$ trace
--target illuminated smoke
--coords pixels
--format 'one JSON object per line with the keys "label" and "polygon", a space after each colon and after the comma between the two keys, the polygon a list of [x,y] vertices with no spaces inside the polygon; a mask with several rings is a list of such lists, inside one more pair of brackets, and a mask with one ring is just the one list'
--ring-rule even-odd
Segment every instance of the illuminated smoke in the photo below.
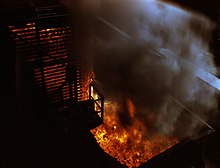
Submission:
{"label": "illuminated smoke", "polygon": [[[100,83],[105,96],[110,99],[116,101],[121,105],[121,109],[118,115],[122,125],[126,127],[132,126],[132,119],[126,106],[126,101],[128,97],[134,104],[136,110],[134,114],[135,119],[145,125],[150,135],[157,133],[171,135],[175,135],[181,138],[189,136],[193,134],[202,126],[201,121],[196,118],[179,105],[173,98],[178,100],[197,115],[204,120],[208,120],[208,116],[213,115],[216,110],[217,105],[216,96],[216,90],[194,75],[198,69],[197,67],[203,68],[207,71],[215,75],[217,71],[213,61],[213,57],[209,50],[209,38],[214,25],[205,17],[190,13],[176,7],[154,0],[108,0],[102,1],[97,0],[86,3],[83,1],[79,1],[81,5],[80,12],[92,19],[92,23],[87,25],[87,30],[91,31],[90,35],[85,38],[84,48],[85,56],[87,51],[96,48],[94,52],[94,69],[96,76],[96,80]],[[193,63],[194,67],[186,68],[178,57]],[[105,20],[106,23],[97,19],[97,15]],[[171,54],[174,59],[167,59]]]}

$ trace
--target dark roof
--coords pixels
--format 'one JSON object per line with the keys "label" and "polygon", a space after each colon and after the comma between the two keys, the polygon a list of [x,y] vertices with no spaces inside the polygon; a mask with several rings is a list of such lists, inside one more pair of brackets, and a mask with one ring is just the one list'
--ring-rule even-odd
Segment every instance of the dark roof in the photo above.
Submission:
{"label": "dark roof", "polygon": [[27,17],[32,17],[37,14],[36,11],[37,9],[46,8],[53,8],[61,5],[59,1],[60,0],[3,0],[5,1],[1,2],[0,9],[0,17],[4,18],[8,18]]}
{"label": "dark roof", "polygon": [[164,0],[162,1],[172,2],[181,6],[185,8],[202,14],[205,15],[214,20],[217,20],[218,14],[218,10],[220,13],[220,1],[218,0],[192,0]]}

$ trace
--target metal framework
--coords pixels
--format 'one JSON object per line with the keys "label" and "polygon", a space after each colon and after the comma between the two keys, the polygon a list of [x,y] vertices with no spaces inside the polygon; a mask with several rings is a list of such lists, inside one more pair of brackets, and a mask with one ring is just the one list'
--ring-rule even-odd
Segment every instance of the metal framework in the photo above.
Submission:
{"label": "metal framework", "polygon": [[54,111],[61,112],[65,112],[69,111],[78,115],[77,113],[82,112],[79,116],[83,116],[83,118],[73,117],[71,122],[85,122],[89,129],[96,127],[103,123],[104,98],[102,98],[99,112],[95,110],[100,106],[95,99],[83,100],[83,92],[82,88],[83,82],[82,76],[80,44],[80,36],[79,25],[76,23],[73,24],[72,16],[68,13],[64,11],[62,7],[58,5],[49,6],[37,5],[35,1],[28,1],[29,5],[33,12],[28,16],[14,17],[9,17],[5,19],[6,25],[7,25],[11,36],[15,43],[17,52],[16,60],[22,58],[28,66],[34,76],[35,82],[40,92],[46,97]]}
{"label": "metal framework", "polygon": [[74,30],[73,45],[78,42],[78,34],[77,30],[72,29],[67,20],[66,16],[54,16],[52,17],[45,17],[41,18],[24,20],[17,20],[9,22],[9,28],[12,36],[16,43],[16,45],[19,55],[25,56],[25,60],[27,61],[31,68],[34,74],[37,86],[39,87],[39,90],[46,94],[49,99],[49,101],[55,105],[62,106],[69,102],[73,103],[81,100],[82,95],[81,91],[82,85],[81,73],[80,56],[79,50],[76,49],[77,47],[72,52],[68,50],[72,37],[73,32]]}
{"label": "metal framework", "polygon": [[103,123],[104,115],[104,97],[92,83],[90,84],[89,93],[89,98],[94,101],[94,105],[95,111],[100,117]]}

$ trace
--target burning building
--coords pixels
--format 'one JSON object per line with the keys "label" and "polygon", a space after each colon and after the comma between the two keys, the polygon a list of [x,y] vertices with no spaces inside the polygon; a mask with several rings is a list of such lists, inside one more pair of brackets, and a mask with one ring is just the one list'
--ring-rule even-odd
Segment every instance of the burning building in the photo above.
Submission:
{"label": "burning building", "polygon": [[[205,167],[209,163],[218,166],[219,162],[219,154],[212,154],[213,148],[211,143],[216,141],[218,133],[213,125],[209,123],[216,116],[217,106],[217,90],[219,90],[219,81],[217,73],[208,44],[209,34],[214,28],[214,24],[205,17],[185,11],[174,6],[151,0],[146,2],[141,0],[137,2],[129,1],[87,1],[61,1],[70,8],[67,9],[55,1],[42,1],[38,0],[22,1],[9,5],[12,12],[2,15],[3,27],[2,31],[8,44],[5,50],[13,57],[15,63],[17,108],[15,116],[11,122],[12,126],[8,132],[15,133],[9,136],[11,144],[10,149],[15,152],[8,155],[6,167],[14,167],[20,165],[24,167],[141,167]],[[173,18],[174,13],[179,20]]]}

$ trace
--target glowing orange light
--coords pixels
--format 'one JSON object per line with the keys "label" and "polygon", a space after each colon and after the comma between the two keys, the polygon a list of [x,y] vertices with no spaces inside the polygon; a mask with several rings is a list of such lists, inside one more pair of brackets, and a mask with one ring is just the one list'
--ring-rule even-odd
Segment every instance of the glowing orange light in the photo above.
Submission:
{"label": "glowing orange light", "polygon": [[[130,168],[137,167],[151,158],[169,148],[179,142],[176,138],[159,135],[149,139],[148,139],[142,135],[146,132],[146,128],[139,122],[137,122],[134,118],[134,122],[130,128],[125,129],[119,124],[118,119],[116,114],[118,109],[119,105],[115,103],[106,101],[105,106],[105,113],[104,124],[92,130],[91,131],[99,144],[103,149],[107,153],[111,156],[115,158],[121,163],[125,165]],[[127,99],[127,103],[129,111],[133,116],[135,109],[135,107],[131,100]]]}

